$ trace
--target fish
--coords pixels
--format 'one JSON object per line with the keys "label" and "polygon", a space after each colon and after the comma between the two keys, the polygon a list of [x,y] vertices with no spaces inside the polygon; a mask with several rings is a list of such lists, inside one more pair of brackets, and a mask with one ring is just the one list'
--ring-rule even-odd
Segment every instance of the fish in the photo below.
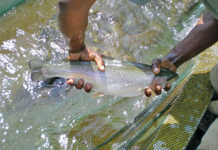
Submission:
{"label": "fish", "polygon": [[[152,66],[150,65],[134,62],[123,61],[115,59],[109,58],[103,58],[105,65],[105,71],[103,72],[99,71],[96,64],[94,62],[82,61],[65,61],[56,64],[52,63],[47,63],[36,59],[29,62],[29,66],[31,71],[31,77],[33,81],[46,81],[59,78],[66,79],[83,79],[86,83],[90,83],[93,87],[92,91],[106,95],[125,97],[133,97],[142,95],[144,92],[144,88],[149,86],[155,77],[152,71]],[[177,73],[171,71],[167,69],[161,69],[160,73],[156,76],[166,79],[168,81],[178,76]]]}
{"label": "fish", "polygon": [[152,0],[129,0],[132,2],[140,6],[144,6],[145,5]]}

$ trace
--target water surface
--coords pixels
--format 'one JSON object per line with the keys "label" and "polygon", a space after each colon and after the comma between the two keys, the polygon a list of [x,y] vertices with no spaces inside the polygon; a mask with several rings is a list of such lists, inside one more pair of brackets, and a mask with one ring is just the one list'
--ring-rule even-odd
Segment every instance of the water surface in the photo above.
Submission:
{"label": "water surface", "polygon": [[[117,97],[93,95],[63,86],[51,89],[52,88],[37,89],[38,83],[31,82],[30,71],[27,64],[33,58],[38,57],[51,63],[57,63],[63,60],[67,55],[68,48],[63,36],[58,29],[56,17],[57,10],[56,6],[57,0],[36,0],[30,1],[0,18],[0,90],[0,149],[16,149],[20,150],[39,149],[91,149],[102,143],[106,139],[126,125],[132,122],[136,116],[152,103],[157,98],[155,97],[149,99],[143,96],[131,98],[121,98]],[[191,10],[195,5],[197,1],[189,0],[160,0],[149,2],[145,5],[137,5],[127,0],[98,0],[90,11],[89,24],[88,30],[86,34],[86,42],[89,47],[101,53],[118,59],[135,61],[143,63],[151,63],[153,58],[161,57],[167,53],[175,44],[178,40],[182,39],[195,24],[197,20],[197,14],[189,18]],[[103,149],[117,149],[131,134],[122,137],[106,145]],[[133,145],[132,150],[138,147]]]}

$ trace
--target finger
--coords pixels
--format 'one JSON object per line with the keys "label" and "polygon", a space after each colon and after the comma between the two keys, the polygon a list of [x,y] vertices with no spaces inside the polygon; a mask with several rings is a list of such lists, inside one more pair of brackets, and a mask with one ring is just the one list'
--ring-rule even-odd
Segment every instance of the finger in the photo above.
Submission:
{"label": "finger", "polygon": [[166,68],[174,72],[176,72],[177,68],[175,64],[166,59],[163,59],[161,63],[161,67],[162,67]]}
{"label": "finger", "polygon": [[74,81],[73,79],[67,79],[66,83],[71,86],[73,86],[75,82]]}
{"label": "finger", "polygon": [[87,93],[91,92],[92,88],[93,88],[92,84],[88,83],[86,83],[84,87],[84,89]]}
{"label": "finger", "polygon": [[81,55],[80,53],[69,53],[69,56],[66,58],[70,61],[75,61],[80,59]]}
{"label": "finger", "polygon": [[97,65],[99,70],[103,72],[105,71],[105,67],[104,62],[101,56],[97,54],[98,55],[95,55],[94,61],[95,61]]}
{"label": "finger", "polygon": [[78,89],[82,89],[84,85],[84,80],[83,79],[79,79],[76,85],[77,90]]}
{"label": "finger", "polygon": [[171,88],[171,84],[170,83],[166,83],[164,90],[167,91],[169,91]]}
{"label": "finger", "polygon": [[150,97],[152,94],[152,90],[149,86],[148,88],[145,88],[144,92],[147,97]]}
{"label": "finger", "polygon": [[90,50],[91,49],[87,49],[87,51],[85,51],[81,54],[81,58],[84,60],[91,61],[95,61],[97,65],[98,69],[98,70],[103,71],[105,70],[104,62],[101,56],[100,54],[99,56],[99,54],[95,52]]}
{"label": "finger", "polygon": [[162,86],[158,84],[156,86],[155,84],[154,91],[156,94],[156,95],[160,95],[162,92]]}
{"label": "finger", "polygon": [[155,59],[154,61],[153,59],[152,66],[152,72],[156,75],[160,73],[160,69],[161,61],[160,59]]}

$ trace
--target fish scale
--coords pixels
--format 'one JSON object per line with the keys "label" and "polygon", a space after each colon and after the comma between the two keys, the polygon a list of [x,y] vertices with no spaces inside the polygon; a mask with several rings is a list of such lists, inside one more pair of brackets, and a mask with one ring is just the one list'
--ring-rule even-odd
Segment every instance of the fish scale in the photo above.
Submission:
{"label": "fish scale", "polygon": [[[32,71],[32,79],[36,81],[42,80],[47,81],[56,78],[62,78],[67,79],[71,78],[76,79],[84,79],[86,83],[91,83],[93,86],[93,91],[99,93],[106,95],[125,97],[131,97],[143,95],[144,88],[150,85],[155,76],[152,72],[152,68],[150,65],[132,62],[126,62],[114,59],[104,58],[105,66],[105,71],[103,72],[98,71],[96,64],[92,62],[81,61],[71,62],[63,62],[59,64],[51,64],[43,62],[39,60],[34,60],[29,63],[30,67]],[[177,74],[166,69],[161,69],[159,77],[167,78],[169,80],[177,76]]]}

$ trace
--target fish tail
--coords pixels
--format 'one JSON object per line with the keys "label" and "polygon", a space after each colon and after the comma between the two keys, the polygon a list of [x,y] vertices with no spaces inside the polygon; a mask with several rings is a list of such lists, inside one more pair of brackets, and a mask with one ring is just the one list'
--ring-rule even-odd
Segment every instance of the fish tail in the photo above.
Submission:
{"label": "fish tail", "polygon": [[34,59],[30,61],[29,62],[28,64],[31,71],[31,77],[32,81],[38,81],[42,80],[42,71],[41,70],[43,65],[43,61],[39,59],[35,59],[37,58]]}

